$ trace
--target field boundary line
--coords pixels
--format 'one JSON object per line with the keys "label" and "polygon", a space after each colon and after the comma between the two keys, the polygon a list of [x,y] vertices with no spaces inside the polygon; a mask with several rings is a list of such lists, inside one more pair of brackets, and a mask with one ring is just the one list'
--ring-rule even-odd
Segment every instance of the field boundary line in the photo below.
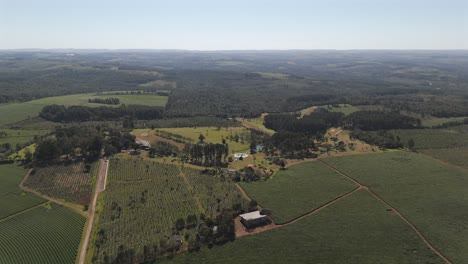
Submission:
{"label": "field boundary line", "polygon": [[31,207],[20,211],[8,216],[4,218],[0,219],[0,222],[6,221],[6,220],[14,217],[21,214],[34,209],[42,206],[48,203],[50,203],[50,201],[46,201],[46,202],[41,203],[37,205]]}
{"label": "field boundary line", "polygon": [[188,179],[184,172],[183,173],[182,168],[180,165],[179,170],[179,176],[182,177],[182,178],[184,182],[187,186],[188,190],[192,192],[193,194],[194,199],[197,205],[202,212],[205,211],[205,210],[202,205],[196,192],[190,184]]}
{"label": "field boundary line", "polygon": [[26,182],[30,175],[33,169],[30,169],[27,173],[26,175],[20,183],[19,187],[23,190],[27,192],[29,192],[35,195],[45,199],[49,201],[63,206],[85,217],[89,216],[88,215],[87,213],[75,207],[68,204],[67,203],[54,198],[52,198],[39,192],[23,185]]}
{"label": "field boundary line", "polygon": [[436,158],[429,155],[421,152],[416,152],[419,154],[429,158],[443,165],[457,168],[461,169],[465,171],[468,171],[468,168],[466,168],[453,164],[450,163]]}
{"label": "field boundary line", "polygon": [[408,226],[412,228],[415,233],[419,236],[423,243],[425,243],[427,247],[437,255],[444,261],[447,263],[452,263],[449,259],[432,245],[428,240],[412,222],[408,219],[400,212],[389,203],[369,188],[363,185],[356,180],[350,176],[342,172],[335,168],[331,165],[319,159],[319,161],[335,171],[359,184],[360,184],[361,188],[366,190],[379,201],[393,210],[393,212],[401,218]]}

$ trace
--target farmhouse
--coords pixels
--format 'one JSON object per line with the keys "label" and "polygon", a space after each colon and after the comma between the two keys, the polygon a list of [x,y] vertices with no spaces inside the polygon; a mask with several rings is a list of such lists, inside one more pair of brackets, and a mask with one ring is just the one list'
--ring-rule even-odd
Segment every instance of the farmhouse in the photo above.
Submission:
{"label": "farmhouse", "polygon": [[241,223],[247,228],[253,228],[264,225],[268,224],[269,219],[267,215],[264,215],[260,214],[260,211],[254,211],[252,212],[246,213],[240,215]]}
{"label": "farmhouse", "polygon": [[136,140],[136,145],[137,143],[140,147],[140,149],[145,150],[149,150],[151,146],[149,142],[145,140],[141,140],[140,139]]}

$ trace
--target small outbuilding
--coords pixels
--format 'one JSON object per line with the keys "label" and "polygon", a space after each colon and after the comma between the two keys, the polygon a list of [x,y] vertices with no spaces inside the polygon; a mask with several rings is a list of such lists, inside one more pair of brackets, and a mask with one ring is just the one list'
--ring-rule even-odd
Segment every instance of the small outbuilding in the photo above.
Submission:
{"label": "small outbuilding", "polygon": [[140,149],[145,150],[149,150],[151,147],[150,143],[148,141],[144,140],[141,140],[139,139],[134,142],[140,146]]}
{"label": "small outbuilding", "polygon": [[172,235],[170,238],[171,241],[172,239],[175,243],[180,244],[182,243],[182,237],[179,235]]}
{"label": "small outbuilding", "polygon": [[248,229],[257,227],[262,226],[268,224],[269,220],[268,216],[260,214],[260,211],[255,211],[251,212],[239,215],[241,223]]}

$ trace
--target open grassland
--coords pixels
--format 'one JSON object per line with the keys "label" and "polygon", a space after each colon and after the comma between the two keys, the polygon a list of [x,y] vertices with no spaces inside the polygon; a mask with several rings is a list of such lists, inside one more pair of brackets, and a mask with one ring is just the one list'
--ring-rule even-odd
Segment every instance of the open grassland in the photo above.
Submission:
{"label": "open grassland", "polygon": [[272,210],[272,216],[276,224],[287,222],[307,213],[340,196],[358,187],[353,183],[332,170],[320,162],[312,161],[292,166],[286,170],[280,171],[270,179],[266,181],[247,183],[241,183],[241,187],[245,189],[249,197],[257,201],[261,207]]}
{"label": "open grassland", "polygon": [[358,107],[347,104],[340,104],[336,105],[320,106],[325,109],[326,109],[331,112],[338,112],[348,115],[355,112],[360,111],[360,110]]}
{"label": "open grassland", "polygon": [[[250,132],[243,127],[229,127],[225,128],[211,127],[186,127],[182,128],[163,128],[159,131],[165,131],[174,134],[182,136],[184,138],[190,139],[193,143],[199,142],[199,137],[201,133],[205,137],[204,142],[209,143],[217,143],[221,144],[223,137],[229,146],[229,150],[231,153],[238,152],[247,152],[249,148],[249,144]],[[235,138],[238,138],[236,142]]]}
{"label": "open grassland", "polygon": [[433,149],[444,148],[461,147],[468,146],[468,133],[462,133],[458,131],[451,129],[416,129],[414,130],[394,130],[390,131],[396,136],[400,136],[402,142],[406,144],[409,139],[413,139],[415,143],[415,149]]}
{"label": "open grassland", "polygon": [[63,165],[59,165],[44,167],[40,167],[35,169],[24,183],[25,186],[49,197],[60,199],[82,205],[88,205],[91,199],[93,178],[97,175],[98,163],[91,164],[88,172],[86,169],[84,163],[73,163],[75,164]]}
{"label": "open grassland", "polygon": [[147,246],[151,248],[155,245],[159,247],[159,241],[167,241],[178,218],[185,218],[189,214],[199,215],[201,211],[180,172],[178,166],[138,160],[118,159],[111,159],[109,167],[104,209],[101,213],[98,227],[101,232],[95,254],[96,261],[101,263],[106,256],[113,258],[117,255],[119,246],[122,245],[126,248],[135,250],[136,254],[142,254],[143,247]]}
{"label": "open grassland", "polygon": [[10,218],[0,220],[0,263],[11,264],[34,264],[39,263],[62,264],[73,264],[75,261],[85,221],[84,217],[61,206],[54,204],[47,204],[30,210],[25,211]]}
{"label": "open grassland", "polygon": [[115,105],[88,103],[88,99],[105,98],[113,97],[114,98],[119,98],[121,104],[136,104],[154,106],[165,106],[169,97],[165,96],[161,96],[149,94],[123,95],[98,95],[95,93],[88,93],[86,94],[79,94],[63,96],[49,97],[22,103],[14,103],[0,106],[0,111],[3,115],[0,115],[0,125],[3,125],[12,123],[37,116],[43,107],[47,105],[56,104],[69,106],[72,105],[80,105],[93,107],[102,106],[117,107]]}
{"label": "open grassland", "polygon": [[26,153],[29,152],[34,155],[36,147],[36,143],[34,143],[32,144],[27,146],[23,148],[18,151],[13,153],[8,156],[8,159],[17,160],[24,160],[26,156]]}
{"label": "open grassland", "polygon": [[230,209],[234,206],[238,206],[238,208],[247,208],[248,202],[241,194],[234,182],[230,179],[223,178],[219,176],[206,174],[202,174],[200,170],[187,167],[182,169],[183,176],[185,176],[190,186],[190,188],[194,196],[198,199],[202,206],[206,215],[214,219],[218,215],[220,214],[223,209]]}
{"label": "open grassland", "polygon": [[452,122],[462,122],[466,119],[468,118],[468,117],[456,117],[442,118],[433,117],[429,118],[425,118],[421,120],[421,122],[422,126],[429,127],[437,126]]}
{"label": "open grassland", "polygon": [[468,219],[468,196],[466,192],[468,188],[468,172],[463,169],[439,163],[424,155],[407,152],[390,152],[379,154],[361,155],[324,159],[325,162],[356,179],[367,186],[397,209],[411,221],[431,243],[454,263],[468,263],[468,230],[466,226]]}
{"label": "open grassland", "polygon": [[463,147],[459,148],[450,148],[432,149],[428,149],[420,150],[420,152],[437,159],[448,163],[468,169],[468,147]]}
{"label": "open grassland", "polygon": [[161,263],[284,263],[353,263],[357,264],[368,263],[409,263],[443,263],[436,255],[432,253],[413,231],[397,216],[387,212],[383,205],[364,191],[358,191],[345,199],[299,221],[289,225],[255,235],[243,237],[222,246],[216,246],[211,249],[203,249],[199,252],[181,254],[171,259],[166,259]]}
{"label": "open grassland", "polygon": [[34,195],[23,192],[19,187],[19,185],[22,179],[26,174],[27,170],[12,164],[13,165],[0,165],[0,209],[0,219],[7,217],[14,214],[33,207],[45,202],[45,200],[41,198]]}
{"label": "open grassland", "polygon": [[264,125],[264,115],[261,116],[263,117],[255,118],[237,118],[238,121],[245,127],[251,129],[257,130],[271,136],[276,132],[274,130],[267,128]]}
{"label": "open grassland", "polygon": [[13,148],[17,145],[15,144],[20,144],[28,142],[32,140],[36,136],[47,134],[50,130],[35,130],[13,129],[0,129],[0,135],[2,132],[6,133],[6,136],[0,136],[0,144],[9,143],[10,143]]}

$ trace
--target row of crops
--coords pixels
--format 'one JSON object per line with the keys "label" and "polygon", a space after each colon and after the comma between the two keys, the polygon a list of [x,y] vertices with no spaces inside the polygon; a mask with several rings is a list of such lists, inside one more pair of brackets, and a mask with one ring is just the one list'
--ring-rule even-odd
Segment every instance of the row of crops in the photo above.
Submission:
{"label": "row of crops", "polygon": [[99,220],[99,225],[94,262],[112,261],[123,249],[132,249],[137,256],[146,255],[149,248],[152,252],[157,248],[161,249],[170,242],[171,235],[176,234],[176,222],[181,219],[187,219],[190,215],[199,217],[202,213],[209,217],[215,217],[224,209],[230,209],[236,206],[244,206],[248,204],[242,197],[235,185],[232,181],[213,175],[203,174],[200,170],[169,164],[164,164],[152,161],[121,159],[117,158],[110,160],[107,185],[105,195],[105,204]]}
{"label": "row of crops", "polygon": [[85,218],[61,206],[54,204],[48,204],[21,213],[12,217],[0,221],[0,263],[16,264],[17,263],[25,264],[32,263],[45,263],[56,264],[74,263],[76,258],[83,228],[85,222]]}
{"label": "row of crops", "polygon": [[49,197],[61,199],[78,204],[85,205],[89,204],[92,194],[92,188],[93,178],[97,173],[98,163],[93,163],[92,165],[81,163],[73,163],[69,165],[62,165],[50,166],[42,168],[38,168],[33,171],[25,183],[25,186],[35,190]]}

